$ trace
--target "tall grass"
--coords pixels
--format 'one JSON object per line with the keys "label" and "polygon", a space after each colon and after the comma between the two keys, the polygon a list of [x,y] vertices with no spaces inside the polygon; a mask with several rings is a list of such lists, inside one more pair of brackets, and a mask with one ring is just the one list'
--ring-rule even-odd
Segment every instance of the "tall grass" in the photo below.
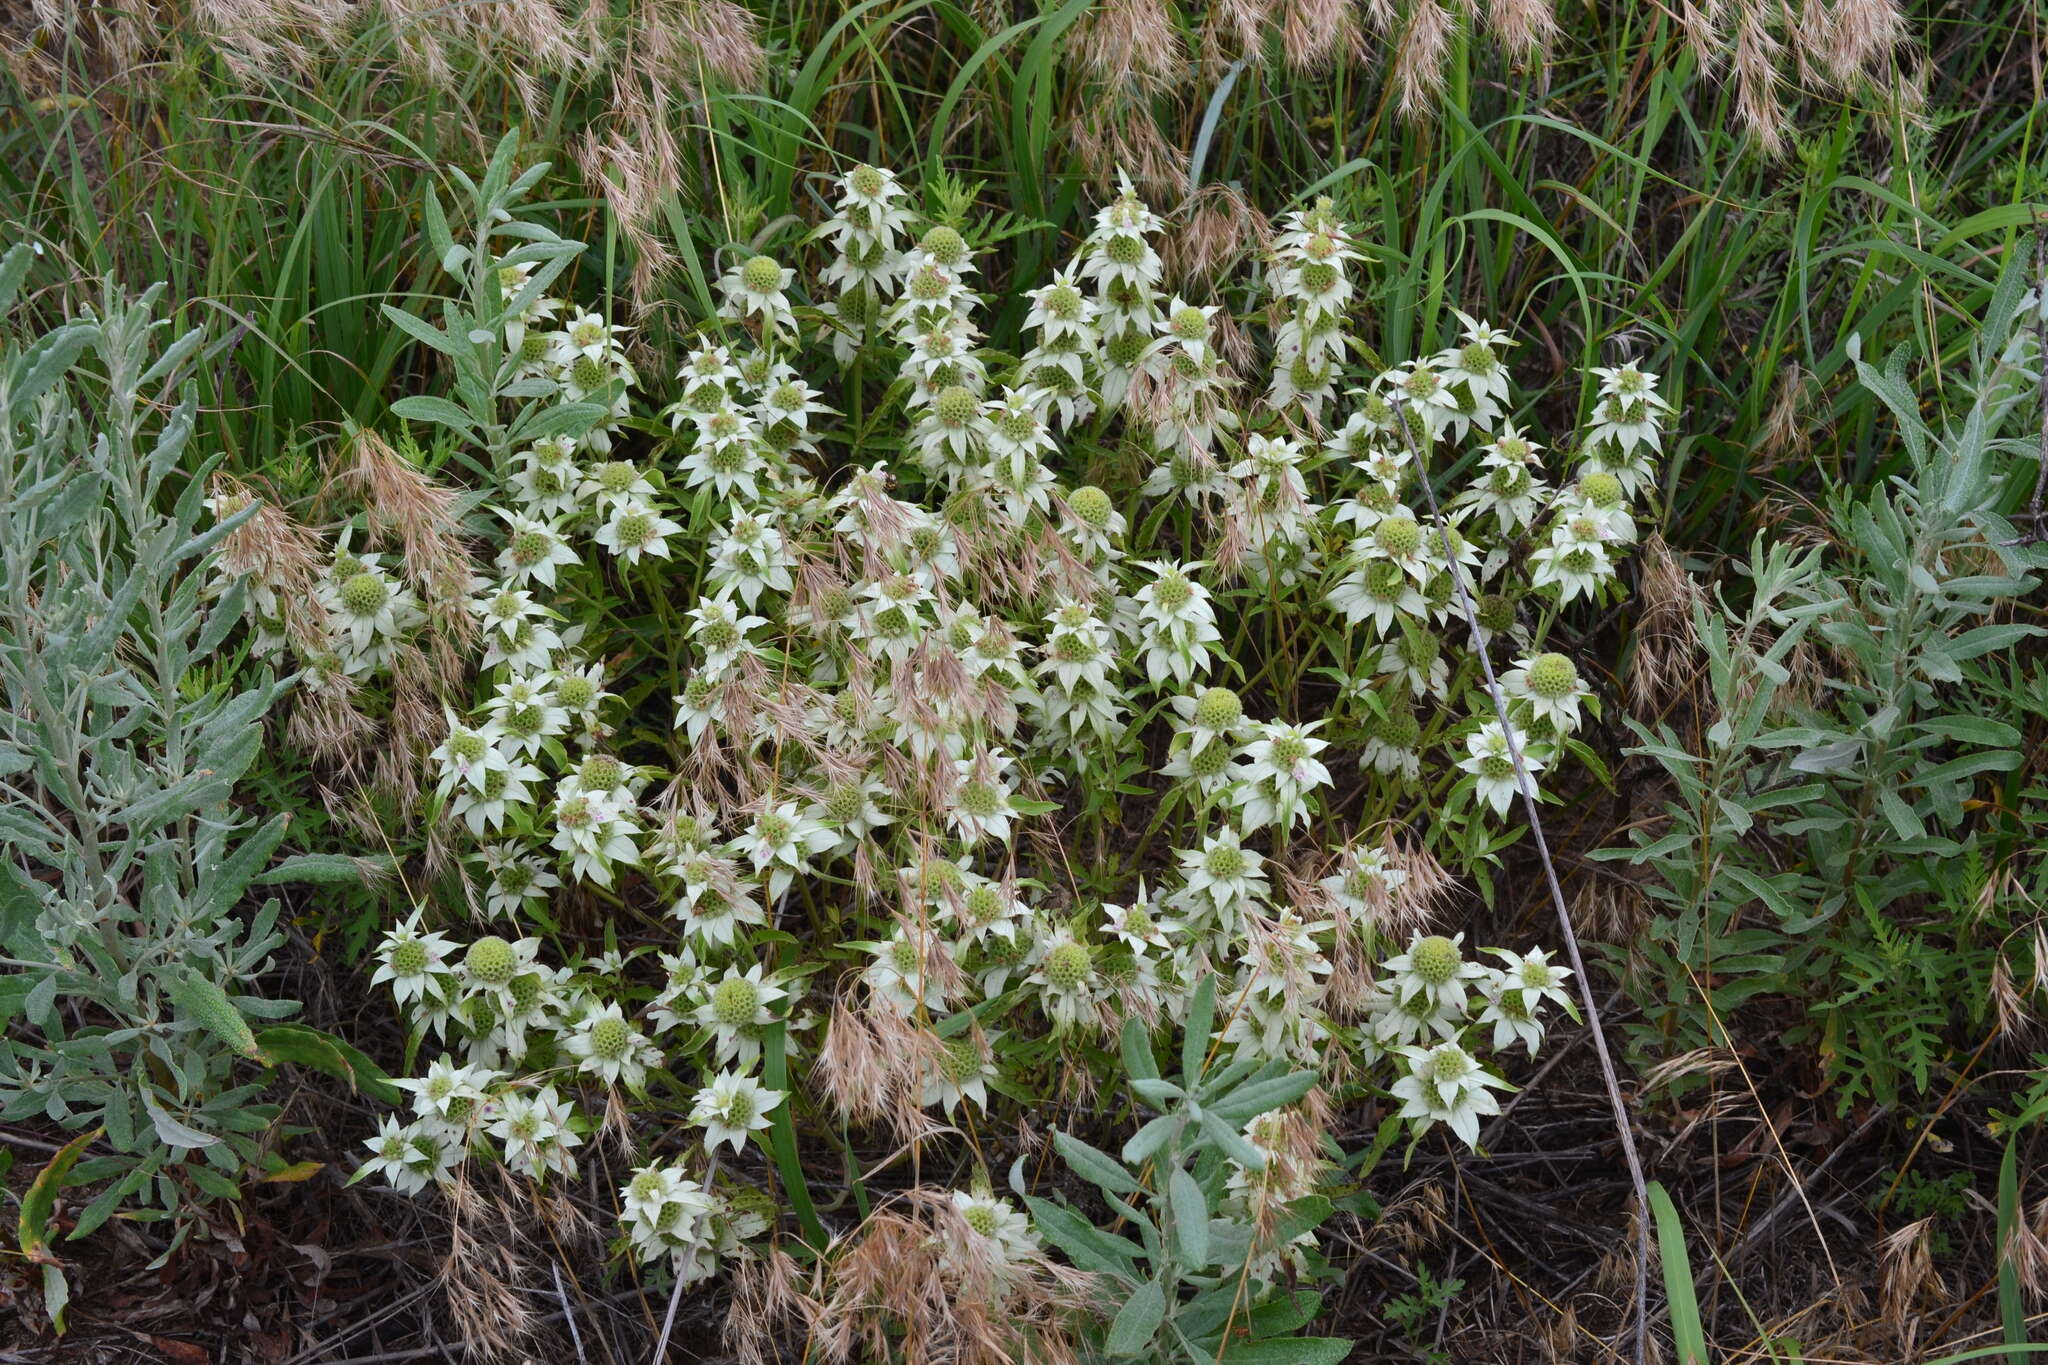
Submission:
{"label": "tall grass", "polygon": [[[113,68],[90,30],[44,37],[44,89],[14,83],[14,114],[0,134],[0,218],[48,252],[40,283],[60,301],[100,275],[169,280],[171,296],[213,316],[214,379],[208,435],[243,469],[273,468],[278,455],[347,421],[374,422],[416,359],[377,311],[417,287],[417,184],[523,123],[528,146],[557,159],[560,208],[595,243],[582,288],[636,292],[646,318],[706,311],[717,257],[740,239],[793,237],[818,216],[818,173],[851,156],[986,179],[985,203],[1014,206],[1019,278],[1034,278],[1071,238],[1120,149],[1188,194],[1183,230],[1229,239],[1232,215],[1191,211],[1233,202],[1270,216],[1306,194],[1330,193],[1347,219],[1368,225],[1375,261],[1366,337],[1392,355],[1436,334],[1454,297],[1541,339],[1554,374],[1611,353],[1639,355],[1698,419],[1668,467],[1666,534],[1701,549],[1736,544],[1760,507],[1775,517],[1815,488],[1885,475],[1880,412],[1845,379],[1846,341],[1861,326],[1872,349],[1910,339],[1928,354],[1953,355],[2043,190],[2036,14],[2013,2],[1918,13],[1891,82],[1810,95],[1789,108],[1785,154],[1766,156],[1744,115],[1740,73],[1706,74],[1673,14],[1641,3],[1568,11],[1544,61],[1510,54],[1485,33],[1456,32],[1441,56],[1441,95],[1428,118],[1403,117],[1399,74],[1379,59],[1304,69],[1278,16],[1263,47],[1214,57],[1216,14],[1067,3],[1006,9],[938,0],[867,0],[847,7],[795,1],[759,8],[763,79],[752,89],[722,84],[703,58],[674,59],[691,89],[653,106],[644,49],[669,6],[621,6],[593,41],[601,60],[541,73],[482,27],[468,48],[451,36],[423,69],[415,28],[388,16],[344,36],[324,59],[253,68],[189,16],[138,47],[143,60]],[[1181,85],[1137,100],[1115,94],[1086,58],[1124,19],[1186,55]],[[628,210],[623,237],[588,230],[593,189]],[[683,155],[650,168],[647,133],[662,119]],[[596,128],[639,132],[594,157]],[[641,342],[664,362],[666,328],[645,327]],[[1086,134],[1105,119],[1126,130],[1108,145]],[[1021,315],[1021,299],[995,321],[998,336]],[[1908,108],[1920,61],[1925,103]]]}

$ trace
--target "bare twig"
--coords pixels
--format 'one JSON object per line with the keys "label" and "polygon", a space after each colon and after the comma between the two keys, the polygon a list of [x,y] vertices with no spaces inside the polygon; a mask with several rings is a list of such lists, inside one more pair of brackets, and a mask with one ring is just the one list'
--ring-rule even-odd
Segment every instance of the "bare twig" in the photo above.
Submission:
{"label": "bare twig", "polygon": [[[660,1332],[651,1361],[653,1365],[664,1365],[683,1287],[682,1275],[677,1274]],[[719,1165],[719,1154],[714,1151],[707,1165],[703,1186],[707,1194],[712,1190]],[[699,1215],[692,1231],[693,1237],[701,1232],[704,1220],[709,1217],[708,1211]]]}
{"label": "bare twig", "polygon": [[[1394,423],[1408,450],[1452,579],[1460,611],[1467,623],[1492,705],[1500,722],[1528,822],[1574,972],[1588,1028],[1595,1047],[1636,1200],[1637,1257],[1635,1278],[1636,1318],[1633,1352],[1637,1365],[1645,1360],[1647,1342],[1649,1249],[1647,1187],[1618,1078],[1602,1029],[1599,1011],[1540,818],[1535,789],[1491,659],[1462,566],[1457,557],[1438,503],[1425,460],[1415,446],[1404,410]],[[1389,395],[1399,409],[1406,399],[1398,390]]]}
{"label": "bare twig", "polygon": [[559,1262],[550,1262],[550,1268],[554,1283],[555,1293],[570,1331],[578,1365],[588,1365],[578,1325],[576,1313],[572,1310],[564,1291]]}

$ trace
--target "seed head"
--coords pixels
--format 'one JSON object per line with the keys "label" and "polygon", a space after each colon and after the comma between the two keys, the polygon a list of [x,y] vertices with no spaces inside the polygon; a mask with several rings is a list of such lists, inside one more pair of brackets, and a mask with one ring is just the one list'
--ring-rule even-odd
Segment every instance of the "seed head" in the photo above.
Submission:
{"label": "seed head", "polygon": [[1185,343],[1199,342],[1207,339],[1209,334],[1209,320],[1199,307],[1187,305],[1175,311],[1170,321],[1171,333],[1179,340]]}
{"label": "seed head", "polygon": [[465,954],[465,968],[473,979],[486,986],[501,986],[511,982],[516,964],[516,956],[510,943],[498,936],[486,936],[473,942]]}
{"label": "seed head", "polygon": [[1194,713],[1194,724],[1209,730],[1223,730],[1237,723],[1243,716],[1242,704],[1237,694],[1229,688],[1218,686],[1206,689],[1198,698]]}
{"label": "seed head", "polygon": [[1087,485],[1075,490],[1068,500],[1069,506],[1080,520],[1088,525],[1099,529],[1107,525],[1113,512],[1113,505],[1108,495],[1099,486]]}
{"label": "seed head", "polygon": [[623,765],[613,756],[593,753],[578,766],[578,781],[586,790],[609,791],[618,786],[624,775]]}
{"label": "seed head", "polygon": [[1461,956],[1458,946],[1450,939],[1439,935],[1422,938],[1411,951],[1410,959],[1416,973],[1431,985],[1440,986],[1452,980],[1461,964]]}
{"label": "seed head", "polygon": [[1624,495],[1622,486],[1616,475],[1603,471],[1592,471],[1581,476],[1577,485],[1580,495],[1595,506],[1609,511],[1622,505]]}
{"label": "seed head", "polygon": [[1390,516],[1382,519],[1375,530],[1376,543],[1388,554],[1404,558],[1412,556],[1419,552],[1422,542],[1422,534],[1418,523],[1412,518],[1404,516]]}
{"label": "seed head", "polygon": [[922,249],[931,259],[948,268],[956,268],[965,262],[967,255],[966,243],[958,231],[946,225],[938,225],[929,230],[920,244]]}
{"label": "seed head", "polygon": [[960,428],[968,424],[978,412],[980,407],[979,400],[965,387],[955,385],[942,390],[937,397],[934,406],[936,415],[940,423],[949,428]]}
{"label": "seed head", "polygon": [[1564,655],[1552,652],[1543,654],[1532,660],[1526,671],[1528,685],[1534,694],[1547,700],[1556,700],[1570,695],[1578,685],[1578,675],[1572,661]]}
{"label": "seed head", "polygon": [[720,983],[713,992],[711,1003],[713,1015],[720,1024],[729,1027],[739,1027],[753,1022],[759,1005],[760,993],[754,982],[745,977],[732,977]]}
{"label": "seed head", "polygon": [[346,579],[340,590],[340,599],[344,608],[352,615],[365,616],[375,614],[385,603],[390,593],[382,578],[372,571],[365,570],[356,573]]}
{"label": "seed head", "polygon": [[508,987],[508,992],[516,1010],[523,1012],[531,1009],[538,1002],[542,988],[542,978],[536,973],[525,973],[513,978]]}
{"label": "seed head", "polygon": [[556,700],[568,710],[579,711],[590,706],[595,699],[595,686],[588,678],[580,674],[570,673],[564,675],[558,682],[556,688]]}
{"label": "seed head", "polygon": [[617,1061],[625,1056],[630,1040],[630,1029],[622,1018],[608,1015],[599,1019],[592,1027],[589,1036],[590,1047],[594,1056],[609,1061]]}
{"label": "seed head", "polygon": [[756,294],[768,294],[778,290],[783,280],[782,268],[776,260],[765,255],[757,255],[746,261],[741,270],[741,283],[748,292]]}
{"label": "seed head", "polygon": [[1092,952],[1088,946],[1077,941],[1069,940],[1057,945],[1049,951],[1045,960],[1046,980],[1061,990],[1074,990],[1086,981],[1092,970]]}
{"label": "seed head", "polygon": [[1220,880],[1232,880],[1242,875],[1246,867],[1245,855],[1240,848],[1227,844],[1222,844],[1208,851],[1203,860],[1204,871],[1211,877]]}

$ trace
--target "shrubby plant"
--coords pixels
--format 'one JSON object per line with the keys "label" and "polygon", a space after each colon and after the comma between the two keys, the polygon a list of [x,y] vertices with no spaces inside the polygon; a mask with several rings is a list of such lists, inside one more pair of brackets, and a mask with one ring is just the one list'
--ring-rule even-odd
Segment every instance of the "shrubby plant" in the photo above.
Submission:
{"label": "shrubby plant", "polygon": [[[1474,1145],[1503,1088],[1496,1054],[1538,1045],[1570,977],[1541,951],[1474,954],[1431,923],[1449,880],[1437,854],[1470,871],[1515,837],[1510,725],[1533,783],[1592,757],[1575,735],[1598,701],[1552,633],[1562,611],[1615,598],[1669,409],[1637,366],[1599,370],[1597,407],[1559,464],[1513,419],[1512,338],[1472,317],[1448,349],[1376,370],[1348,326],[1366,250],[1325,199],[1293,214],[1239,314],[1166,291],[1155,216],[1126,184],[1052,281],[1029,291],[1019,355],[990,348],[972,191],[943,178],[918,195],[882,167],[856,166],[839,181],[836,210],[795,257],[737,248],[721,266],[722,309],[691,348],[665,408],[643,417],[625,327],[548,291],[578,250],[520,211],[509,142],[468,196],[466,243],[431,202],[427,229],[464,296],[403,327],[448,357],[457,399],[404,399],[479,476],[484,557],[457,598],[476,624],[476,683],[425,760],[440,830],[462,830],[459,876],[383,937],[376,966],[426,1062],[362,1168],[407,1191],[460,1183],[475,1160],[542,1184],[575,1176],[603,1124],[622,1120],[647,1159],[619,1192],[621,1250],[685,1283],[758,1256],[788,1210],[817,1258],[812,1299],[894,1314],[858,1274],[881,1235],[979,1239],[971,1275],[934,1271],[980,1323],[1016,1318],[1053,1354],[1044,1308],[1090,1301],[1046,1263],[1041,1240],[1151,1296],[1158,1321],[1110,1325],[1116,1346],[1208,1342],[1302,1265],[1334,1102],[1379,1096],[1417,1138],[1436,1125]],[[986,1180],[833,1239],[809,1204],[795,1138],[802,1083],[845,1122],[915,1141],[1086,1092],[1089,1061],[1120,1042],[1136,1096],[1168,1113],[1084,1173],[1119,1199],[1149,1188],[1157,1244],[1106,1265],[1075,1256],[1078,1218],[1032,1196],[1030,1219]],[[373,501],[339,537],[319,589],[330,623],[315,651],[364,690],[437,608],[352,538],[380,515]],[[1510,703],[1503,717],[1487,703],[1452,575],[1463,574]],[[1464,454],[1471,469],[1436,521],[1416,484]],[[750,1189],[734,1156],[758,1141],[773,1157],[781,1198]],[[1259,316],[1271,329],[1263,400],[1238,379]],[[1255,1286],[1245,1299],[1177,1298],[1222,1265]],[[568,902],[608,917],[601,953],[559,929]],[[1162,1081],[1151,1054],[1182,1031],[1183,1081]]]}
{"label": "shrubby plant", "polygon": [[1826,507],[1833,549],[1756,545],[1739,598],[1725,591],[1682,605],[1684,631],[1704,657],[1707,710],[1692,740],[1672,725],[1631,725],[1673,786],[1663,825],[1637,829],[1634,849],[1606,851],[1652,872],[1642,886],[1658,912],[1635,950],[1647,1035],[1661,1047],[1725,1046],[1732,1013],[1757,997],[1787,996],[1803,1002],[1805,1020],[1785,1040],[1814,1046],[1839,1106],[1925,1091],[1947,1051],[1948,1024],[1961,1010],[1977,1022],[2019,1004],[2012,978],[2034,978],[2036,963],[2011,957],[2028,892],[2001,896],[1991,869],[2008,834],[1977,816],[1983,784],[2023,768],[2024,699],[2004,700],[1985,668],[2043,630],[2006,614],[2037,585],[2042,552],[2009,521],[2036,480],[2040,450],[2033,438],[2004,435],[2015,415],[2029,415],[2040,375],[2040,295],[2022,296],[2022,267],[2012,266],[2001,281],[1966,372],[1948,377],[1950,400],[1937,425],[1922,415],[1902,348],[1880,369],[1856,356],[1856,376],[1893,414],[1912,472],[1884,487],[1839,491]]}
{"label": "shrubby plant", "polygon": [[[98,309],[39,337],[0,337],[0,790],[0,947],[8,971],[0,979],[0,1118],[42,1117],[79,1134],[38,1183],[43,1199],[24,1204],[22,1250],[43,1264],[46,1303],[61,1325],[65,1285],[43,1221],[61,1187],[105,1182],[76,1218],[70,1236],[85,1236],[119,1210],[136,1219],[163,1219],[236,1197],[246,1169],[282,1167],[270,1144],[277,1108],[261,1102],[265,1082],[247,1064],[295,1060],[375,1080],[354,1049],[307,1028],[274,1024],[298,1007],[254,992],[282,938],[275,898],[242,916],[250,889],[303,879],[361,878],[368,865],[341,858],[272,859],[288,832],[286,815],[251,821],[230,800],[263,743],[265,715],[291,682],[252,668],[228,644],[248,609],[242,586],[209,601],[210,567],[253,529],[257,506],[206,506],[204,476],[184,476],[197,401],[188,384],[202,338],[194,330],[160,344],[159,289],[129,301],[109,286]],[[32,255],[25,245],[0,258],[0,315],[9,316]],[[172,1247],[201,1222],[179,1216]]]}

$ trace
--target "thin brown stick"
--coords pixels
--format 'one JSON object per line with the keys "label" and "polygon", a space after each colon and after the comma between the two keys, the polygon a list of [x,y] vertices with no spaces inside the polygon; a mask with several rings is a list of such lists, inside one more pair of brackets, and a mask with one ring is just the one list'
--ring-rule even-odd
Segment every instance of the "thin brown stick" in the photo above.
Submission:
{"label": "thin brown stick", "polygon": [[1396,426],[1413,463],[1456,591],[1457,600],[1480,661],[1489,697],[1502,728],[1531,833],[1577,981],[1579,995],[1598,1058],[1636,1200],[1637,1259],[1635,1279],[1636,1319],[1633,1352],[1637,1365],[1645,1361],[1647,1344],[1649,1254],[1647,1184],[1633,1138],[1632,1129],[1616,1071],[1603,1032],[1599,1012],[1539,814],[1535,788],[1490,657],[1463,569],[1454,551],[1423,456],[1417,451],[1406,419],[1405,396],[1396,391],[1390,395],[1397,408]]}

